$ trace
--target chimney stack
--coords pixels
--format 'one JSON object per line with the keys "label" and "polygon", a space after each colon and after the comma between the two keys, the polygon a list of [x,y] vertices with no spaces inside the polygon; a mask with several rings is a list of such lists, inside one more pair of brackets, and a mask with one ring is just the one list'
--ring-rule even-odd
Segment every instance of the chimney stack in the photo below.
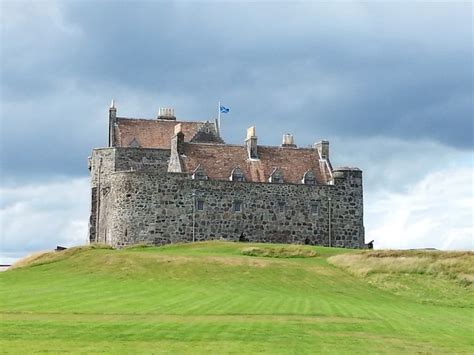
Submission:
{"label": "chimney stack", "polygon": [[159,112],[157,118],[157,119],[170,120],[176,120],[175,112],[174,108],[167,108],[161,107],[159,108]]}
{"label": "chimney stack", "polygon": [[292,134],[291,134],[288,133],[283,135],[282,145],[280,146],[285,147],[292,147],[296,148],[296,144],[294,144],[294,138]]}
{"label": "chimney stack", "polygon": [[322,159],[324,159],[328,160],[329,158],[329,141],[325,140],[323,140],[319,142],[314,144],[313,148],[317,149]]}
{"label": "chimney stack", "polygon": [[254,126],[247,128],[247,137],[245,141],[246,146],[249,159],[258,159],[257,146],[257,140],[256,131]]}
{"label": "chimney stack", "polygon": [[171,140],[171,150],[178,154],[182,154],[184,153],[184,149],[183,145],[184,141],[184,134],[182,131],[182,127],[181,122],[174,127],[174,135]]}
{"label": "chimney stack", "polygon": [[109,110],[109,133],[108,146],[111,147],[115,146],[115,130],[116,118],[117,110],[115,106],[115,102],[116,101],[112,100]]}

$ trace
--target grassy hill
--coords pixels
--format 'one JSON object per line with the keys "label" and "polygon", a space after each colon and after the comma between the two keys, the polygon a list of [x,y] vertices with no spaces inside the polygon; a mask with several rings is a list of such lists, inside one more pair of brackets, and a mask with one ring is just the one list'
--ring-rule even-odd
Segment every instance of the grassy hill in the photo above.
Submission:
{"label": "grassy hill", "polygon": [[410,252],[362,252],[332,248],[215,242],[205,242],[156,248],[141,247],[119,250],[97,247],[72,248],[63,252],[46,254],[27,260],[16,268],[0,274],[0,350],[13,353],[46,352],[74,352],[155,353],[159,352],[214,353],[310,353],[323,352],[346,353],[371,352],[473,353],[474,314],[472,297],[474,268],[474,253]]}

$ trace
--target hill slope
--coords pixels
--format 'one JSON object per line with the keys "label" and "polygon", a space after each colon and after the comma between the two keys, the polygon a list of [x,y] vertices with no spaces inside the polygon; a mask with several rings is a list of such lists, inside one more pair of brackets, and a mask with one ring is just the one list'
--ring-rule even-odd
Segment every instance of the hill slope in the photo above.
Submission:
{"label": "hill slope", "polygon": [[[351,352],[473,352],[474,311],[471,299],[472,285],[443,274],[397,272],[395,286],[388,282],[375,282],[380,275],[391,274],[385,269],[378,269],[373,265],[369,273],[351,272],[361,267],[347,258],[360,253],[342,249],[310,247],[291,247],[215,242],[207,242],[158,248],[139,248],[119,250],[84,247],[41,256],[24,266],[0,274],[1,349],[11,353],[39,351],[116,352],[183,352],[248,353],[255,352],[278,353]],[[425,287],[427,278],[437,285],[432,292]],[[439,299],[440,284],[450,297]],[[473,253],[467,255],[468,269],[473,265]]]}

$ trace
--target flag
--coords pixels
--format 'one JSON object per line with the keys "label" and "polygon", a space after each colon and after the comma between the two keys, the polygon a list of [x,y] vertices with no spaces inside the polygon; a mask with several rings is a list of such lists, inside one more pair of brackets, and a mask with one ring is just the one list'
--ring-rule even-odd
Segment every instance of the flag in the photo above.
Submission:
{"label": "flag", "polygon": [[230,109],[225,107],[221,105],[220,108],[220,112],[223,113],[227,113],[231,110]]}

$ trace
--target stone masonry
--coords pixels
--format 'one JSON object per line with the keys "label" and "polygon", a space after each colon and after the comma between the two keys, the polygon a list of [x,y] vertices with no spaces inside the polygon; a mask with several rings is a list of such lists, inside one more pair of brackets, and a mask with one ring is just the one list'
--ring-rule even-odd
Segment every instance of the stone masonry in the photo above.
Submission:
{"label": "stone masonry", "polygon": [[[362,171],[356,168],[332,168],[329,159],[329,143],[324,141],[311,148],[297,148],[291,135],[285,135],[283,147],[262,147],[257,145],[254,128],[246,141],[256,140],[252,145],[233,146],[225,144],[220,137],[218,123],[200,123],[186,128],[190,133],[186,135],[176,118],[160,117],[155,121],[158,127],[163,121],[167,125],[174,120],[175,129],[158,138],[162,142],[170,141],[164,147],[154,143],[152,135],[148,132],[142,133],[130,129],[130,122],[120,119],[128,125],[125,135],[116,116],[114,105],[109,112],[109,147],[94,149],[89,159],[92,198],[89,235],[90,242],[104,243],[119,247],[141,243],[156,245],[214,239],[221,239],[233,241],[244,240],[255,242],[288,243],[364,248]],[[130,142],[128,146],[118,146],[116,136],[121,134],[120,140]],[[145,141],[150,142],[147,146],[140,146]],[[221,162],[219,154],[226,156]],[[161,131],[155,127],[157,134]]]}

